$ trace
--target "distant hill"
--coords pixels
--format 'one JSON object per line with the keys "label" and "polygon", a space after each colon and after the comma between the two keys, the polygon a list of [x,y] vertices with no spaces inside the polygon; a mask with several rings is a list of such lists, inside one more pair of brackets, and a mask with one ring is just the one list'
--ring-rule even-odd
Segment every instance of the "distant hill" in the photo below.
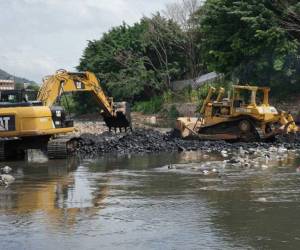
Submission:
{"label": "distant hill", "polygon": [[33,83],[33,84],[36,82],[20,77],[19,77],[12,75],[1,69],[0,70],[0,79],[11,79],[15,80],[15,82],[20,84],[27,83]]}

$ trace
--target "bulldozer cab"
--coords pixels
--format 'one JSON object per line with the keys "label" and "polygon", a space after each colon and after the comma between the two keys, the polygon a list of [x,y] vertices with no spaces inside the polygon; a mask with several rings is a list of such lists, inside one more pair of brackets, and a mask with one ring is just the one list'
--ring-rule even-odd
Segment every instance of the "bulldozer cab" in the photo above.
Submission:
{"label": "bulldozer cab", "polygon": [[265,106],[269,106],[269,93],[270,89],[266,87],[246,86],[233,85],[233,98],[232,100],[233,108],[243,108],[248,107]]}
{"label": "bulldozer cab", "polygon": [[[228,98],[223,98],[225,90],[221,87],[217,92],[215,88],[211,87],[208,94],[207,98],[205,99],[200,113],[203,114],[206,119],[215,119],[219,117],[221,119],[227,119],[231,117],[231,116],[246,115],[264,113],[277,113],[277,111],[269,105],[269,93],[270,89],[268,87],[246,86],[237,85],[233,85],[232,90],[229,94]],[[217,97],[214,101],[212,97],[217,94]]]}

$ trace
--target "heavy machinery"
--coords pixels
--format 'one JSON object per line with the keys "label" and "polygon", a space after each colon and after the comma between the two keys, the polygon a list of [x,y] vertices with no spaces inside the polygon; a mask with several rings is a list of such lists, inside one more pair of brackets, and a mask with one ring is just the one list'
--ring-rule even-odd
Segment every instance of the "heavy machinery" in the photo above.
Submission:
{"label": "heavy machinery", "polygon": [[300,130],[295,123],[291,114],[284,112],[278,112],[277,109],[269,104],[269,95],[270,89],[266,87],[247,86],[233,85],[232,89],[228,94],[228,98],[223,98],[225,93],[224,87],[219,89],[217,96],[214,101],[212,97],[216,94],[216,89],[212,87],[209,88],[208,94],[201,108],[199,117],[178,117],[176,124],[176,130],[180,133],[181,137],[186,138],[193,137],[206,140],[229,140],[252,141],[268,140],[272,139],[277,135],[281,133],[295,133]]}
{"label": "heavy machinery", "polygon": [[32,101],[28,100],[28,93],[25,91],[1,91],[0,104],[0,159],[4,159],[8,157],[13,157],[24,154],[27,149],[40,149],[48,153],[49,158],[65,158],[67,154],[75,150],[77,143],[79,139],[73,136],[63,135],[74,131],[73,121],[67,118],[65,110],[60,106],[55,105],[64,93],[71,92],[90,92],[95,98],[99,106],[105,122],[109,129],[113,128],[126,129],[131,127],[129,107],[126,102],[118,103],[114,103],[112,99],[107,97],[104,93],[95,75],[90,72],[68,72],[64,70],[59,70],[53,75],[44,78],[36,99]]}

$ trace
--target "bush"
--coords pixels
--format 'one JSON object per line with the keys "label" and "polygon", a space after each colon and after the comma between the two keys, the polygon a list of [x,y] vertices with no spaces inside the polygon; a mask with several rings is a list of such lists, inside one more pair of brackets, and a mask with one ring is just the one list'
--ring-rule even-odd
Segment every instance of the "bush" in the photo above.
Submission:
{"label": "bush", "polygon": [[69,94],[71,93],[65,94],[64,93],[61,97],[61,105],[63,106],[67,113],[71,113],[76,115],[80,115],[90,113],[94,113],[100,110],[100,107],[96,100],[92,95],[91,93],[87,92],[76,92],[76,93]]}
{"label": "bush", "polygon": [[72,95],[64,94],[61,97],[61,104],[64,109],[68,115],[69,114],[72,113],[72,114],[76,113],[77,109],[77,106],[74,100]]}
{"label": "bush", "polygon": [[166,103],[172,103],[174,98],[173,92],[169,89],[170,90],[165,91],[163,94],[163,102]]}
{"label": "bush", "polygon": [[75,92],[77,93],[73,93],[72,96],[71,96],[74,102],[75,109],[75,113],[76,115],[80,115],[88,113],[94,113],[100,110],[100,107],[92,93],[88,92]]}
{"label": "bush", "polygon": [[172,104],[168,113],[168,117],[171,118],[176,118],[180,115],[175,105],[173,103],[173,106]]}
{"label": "bush", "polygon": [[163,103],[163,98],[161,97],[154,97],[148,101],[144,101],[135,103],[133,107],[133,111],[141,112],[145,114],[152,114],[157,113],[161,110]]}

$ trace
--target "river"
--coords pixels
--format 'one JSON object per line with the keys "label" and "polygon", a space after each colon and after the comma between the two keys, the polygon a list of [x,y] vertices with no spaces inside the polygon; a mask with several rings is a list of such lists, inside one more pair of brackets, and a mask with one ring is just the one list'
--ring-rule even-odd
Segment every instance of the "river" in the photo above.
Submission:
{"label": "river", "polygon": [[[82,160],[74,158],[66,160],[55,160],[44,163],[9,162],[16,180],[9,188],[0,187],[0,233],[1,249],[165,249],[300,249],[300,175],[296,170],[300,163],[300,159],[295,155],[266,168],[237,168],[224,166],[223,159],[217,154],[204,155],[200,152],[187,152],[179,154],[162,154],[119,157],[110,155],[94,160]],[[201,169],[212,166],[218,170],[220,174],[204,175]]]}

